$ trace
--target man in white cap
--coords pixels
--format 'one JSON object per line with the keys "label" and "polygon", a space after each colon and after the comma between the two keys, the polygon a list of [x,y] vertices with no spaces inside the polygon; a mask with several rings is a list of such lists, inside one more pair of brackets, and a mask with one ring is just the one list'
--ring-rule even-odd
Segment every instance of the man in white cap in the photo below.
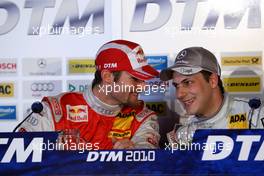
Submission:
{"label": "man in white cap", "polygon": [[[52,97],[44,97],[42,101],[44,108],[40,114],[34,112],[30,117],[30,119],[23,123],[18,131],[64,131],[70,129],[75,129],[79,130],[81,140],[85,143],[89,143],[93,149],[122,149],[145,148],[158,148],[159,140],[160,137],[156,114],[152,111],[147,109],[143,101],[138,100],[138,91],[143,90],[145,80],[147,80],[158,76],[158,72],[153,68],[147,64],[142,48],[139,44],[124,40],[115,40],[105,44],[98,50],[95,61],[96,67],[95,77],[92,84],[87,92],[81,93],[68,92]],[[38,122],[33,124],[32,121]]]}
{"label": "man in white cap", "polygon": [[220,80],[221,72],[220,67],[215,56],[209,51],[201,47],[190,47],[180,51],[175,60],[174,65],[164,70],[162,70],[160,74],[161,80],[166,81],[172,79],[172,82],[176,89],[176,96],[183,106],[186,112],[188,118],[187,123],[167,134],[169,142],[187,143],[191,141],[194,131],[199,128],[230,129],[263,128],[263,122],[264,116],[259,107],[261,102],[258,100],[249,101],[245,99],[233,98],[230,97],[225,94],[221,79]]}

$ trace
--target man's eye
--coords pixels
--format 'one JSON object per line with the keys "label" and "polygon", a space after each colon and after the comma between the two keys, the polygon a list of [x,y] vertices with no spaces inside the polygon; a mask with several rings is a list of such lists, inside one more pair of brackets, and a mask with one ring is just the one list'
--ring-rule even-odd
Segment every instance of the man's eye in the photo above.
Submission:
{"label": "man's eye", "polygon": [[140,80],[134,77],[130,77],[132,81],[133,80],[135,82],[139,83],[143,81],[141,80]]}
{"label": "man's eye", "polygon": [[178,84],[173,82],[172,84],[176,89],[179,85]]}
{"label": "man's eye", "polygon": [[131,79],[133,82],[137,82],[137,79],[133,77],[131,77]]}
{"label": "man's eye", "polygon": [[185,86],[190,86],[193,82],[190,80],[186,80],[188,81],[184,81],[183,84]]}

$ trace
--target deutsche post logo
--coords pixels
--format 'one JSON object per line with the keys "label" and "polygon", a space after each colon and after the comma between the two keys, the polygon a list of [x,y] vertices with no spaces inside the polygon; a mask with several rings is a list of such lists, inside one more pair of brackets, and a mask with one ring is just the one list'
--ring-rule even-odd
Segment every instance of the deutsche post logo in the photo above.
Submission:
{"label": "deutsche post logo", "polygon": [[0,83],[0,97],[13,97],[14,95],[14,84],[12,83]]}
{"label": "deutsche post logo", "polygon": [[262,60],[261,56],[230,56],[228,57],[222,57],[221,62],[222,66],[262,66]]}

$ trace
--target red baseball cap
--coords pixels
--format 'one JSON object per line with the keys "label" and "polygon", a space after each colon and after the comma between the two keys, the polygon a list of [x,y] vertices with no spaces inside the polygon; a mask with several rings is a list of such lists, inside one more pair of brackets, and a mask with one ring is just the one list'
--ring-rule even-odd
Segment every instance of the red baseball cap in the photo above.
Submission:
{"label": "red baseball cap", "polygon": [[106,69],[106,70],[115,71],[126,71],[132,75],[132,76],[141,80],[147,80],[158,76],[159,72],[149,65],[148,65],[142,48],[139,44],[132,42],[124,40],[115,40],[107,43],[102,46],[98,51],[96,55],[95,66],[96,64],[96,69],[100,71]]}

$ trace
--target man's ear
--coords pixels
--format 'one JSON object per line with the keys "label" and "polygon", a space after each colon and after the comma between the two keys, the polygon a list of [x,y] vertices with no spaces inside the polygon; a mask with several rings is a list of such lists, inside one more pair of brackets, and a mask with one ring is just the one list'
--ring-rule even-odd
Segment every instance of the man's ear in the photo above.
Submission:
{"label": "man's ear", "polygon": [[101,73],[102,82],[105,83],[111,84],[114,80],[114,78],[112,72],[111,72],[108,70],[102,70]]}
{"label": "man's ear", "polygon": [[216,73],[212,73],[210,76],[209,80],[209,84],[210,84],[212,88],[216,88],[218,85],[218,75]]}

